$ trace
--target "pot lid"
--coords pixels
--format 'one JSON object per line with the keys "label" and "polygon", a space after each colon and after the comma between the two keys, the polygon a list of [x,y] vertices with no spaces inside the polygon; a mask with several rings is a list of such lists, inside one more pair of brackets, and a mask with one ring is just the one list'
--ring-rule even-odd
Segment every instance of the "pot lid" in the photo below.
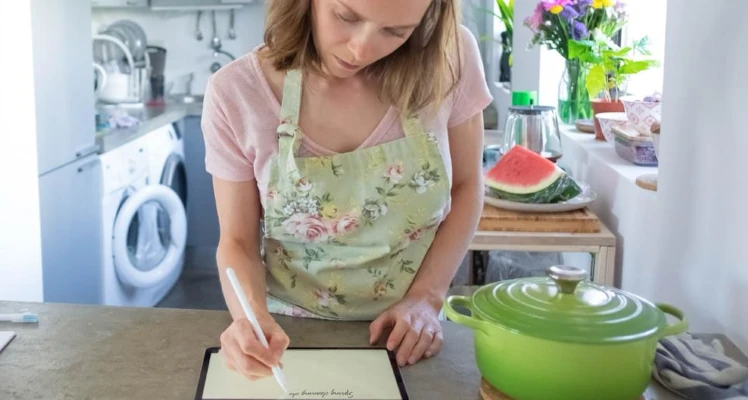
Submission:
{"label": "pot lid", "polygon": [[520,114],[524,114],[537,115],[541,114],[545,112],[554,111],[556,107],[549,106],[529,105],[527,106],[510,106],[509,109],[512,113],[513,112]]}
{"label": "pot lid", "polygon": [[665,314],[653,304],[641,297],[585,280],[587,272],[581,269],[567,266],[552,266],[546,272],[548,277],[525,278],[502,281],[478,289],[472,297],[472,308],[480,318],[513,331],[549,340],[590,344],[599,343],[618,343],[639,340],[654,335],[666,326]]}

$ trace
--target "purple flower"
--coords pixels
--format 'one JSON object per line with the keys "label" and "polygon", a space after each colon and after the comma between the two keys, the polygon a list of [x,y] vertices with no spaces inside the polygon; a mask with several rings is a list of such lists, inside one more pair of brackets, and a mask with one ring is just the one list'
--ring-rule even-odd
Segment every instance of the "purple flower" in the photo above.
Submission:
{"label": "purple flower", "polygon": [[581,16],[585,16],[592,3],[592,0],[578,0],[575,6],[576,10],[579,14]]}
{"label": "purple flower", "polygon": [[572,38],[575,40],[579,40],[588,38],[589,34],[589,33],[586,26],[582,23],[578,21],[573,21],[572,24]]}
{"label": "purple flower", "polygon": [[565,8],[561,11],[559,15],[565,19],[569,22],[570,22],[579,16],[579,13],[572,7],[563,7]]}
{"label": "purple flower", "polygon": [[619,0],[616,4],[614,8],[615,12],[618,14],[618,18],[623,20],[626,16],[625,2]]}

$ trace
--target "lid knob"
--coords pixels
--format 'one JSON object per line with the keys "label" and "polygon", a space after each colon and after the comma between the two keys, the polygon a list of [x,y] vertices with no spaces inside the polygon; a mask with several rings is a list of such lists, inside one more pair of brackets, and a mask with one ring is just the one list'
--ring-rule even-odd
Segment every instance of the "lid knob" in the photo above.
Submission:
{"label": "lid knob", "polygon": [[581,281],[585,280],[587,276],[587,272],[582,269],[570,266],[559,265],[550,267],[546,270],[546,274],[551,278],[562,293],[567,294],[573,294],[577,286]]}

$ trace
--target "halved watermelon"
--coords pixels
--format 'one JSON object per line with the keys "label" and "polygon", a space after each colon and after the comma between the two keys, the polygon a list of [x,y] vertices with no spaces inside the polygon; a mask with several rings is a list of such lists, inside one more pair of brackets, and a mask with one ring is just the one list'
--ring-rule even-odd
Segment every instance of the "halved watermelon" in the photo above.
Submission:
{"label": "halved watermelon", "polygon": [[486,174],[486,185],[491,196],[510,201],[526,203],[556,203],[568,200],[579,195],[582,191],[578,184],[557,165],[538,154],[522,146],[516,145],[509,150]]}

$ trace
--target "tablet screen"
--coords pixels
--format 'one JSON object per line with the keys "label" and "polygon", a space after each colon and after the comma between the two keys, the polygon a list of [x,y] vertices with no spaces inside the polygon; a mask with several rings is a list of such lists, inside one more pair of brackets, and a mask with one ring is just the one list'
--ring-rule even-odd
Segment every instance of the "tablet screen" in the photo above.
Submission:
{"label": "tablet screen", "polygon": [[356,348],[350,349],[288,348],[282,359],[284,373],[289,391],[284,393],[272,375],[252,382],[226,366],[217,348],[210,348],[206,353],[196,398],[207,400],[230,399],[265,400],[288,399],[307,399],[402,400],[408,399],[399,371],[394,361],[394,355],[385,349]]}

